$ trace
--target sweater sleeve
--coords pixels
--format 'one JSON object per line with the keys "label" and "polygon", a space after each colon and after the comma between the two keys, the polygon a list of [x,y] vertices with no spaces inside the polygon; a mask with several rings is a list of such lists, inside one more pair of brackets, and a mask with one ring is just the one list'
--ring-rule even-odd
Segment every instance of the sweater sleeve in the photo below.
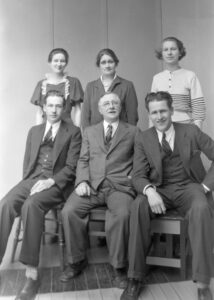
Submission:
{"label": "sweater sleeve", "polygon": [[205,102],[204,99],[201,86],[199,81],[195,73],[191,80],[190,85],[191,106],[192,108],[192,116],[193,120],[205,120],[206,114]]}

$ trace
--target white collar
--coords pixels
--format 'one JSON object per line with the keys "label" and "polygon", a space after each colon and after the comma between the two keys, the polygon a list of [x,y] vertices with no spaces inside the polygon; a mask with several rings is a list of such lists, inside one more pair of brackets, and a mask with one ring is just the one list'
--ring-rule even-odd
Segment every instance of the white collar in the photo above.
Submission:
{"label": "white collar", "polygon": [[110,123],[105,120],[103,121],[104,131],[105,136],[106,134],[108,125],[112,125],[112,137],[113,137],[117,129],[119,124],[119,120],[115,122],[111,123]]}
{"label": "white collar", "polygon": [[44,135],[44,138],[46,134],[52,125],[52,135],[53,139],[55,138],[61,124],[61,120],[57,122],[52,124],[51,124],[47,119],[46,124]]}
{"label": "white collar", "polygon": [[[166,139],[170,145],[170,146],[173,151],[174,147],[175,134],[175,130],[174,127],[173,122],[170,127],[166,132],[165,130],[166,138]],[[163,134],[164,133],[160,131],[156,129],[156,130],[158,137],[159,142],[161,145]]]}

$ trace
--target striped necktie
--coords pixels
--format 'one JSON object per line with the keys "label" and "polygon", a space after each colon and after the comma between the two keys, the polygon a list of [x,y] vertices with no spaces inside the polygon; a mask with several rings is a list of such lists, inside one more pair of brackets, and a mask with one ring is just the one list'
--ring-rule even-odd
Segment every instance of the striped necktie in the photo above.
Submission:
{"label": "striped necktie", "polygon": [[52,140],[52,125],[46,134],[44,138],[43,143],[47,143],[48,142],[51,140]]}
{"label": "striped necktie", "polygon": [[109,144],[110,140],[111,142],[113,128],[111,124],[109,124],[107,128],[106,136],[105,137],[105,143],[108,144]]}
{"label": "striped necktie", "polygon": [[162,148],[165,153],[169,155],[172,153],[172,150],[167,140],[166,139],[166,133],[164,132],[162,137],[162,141],[161,145],[162,143]]}

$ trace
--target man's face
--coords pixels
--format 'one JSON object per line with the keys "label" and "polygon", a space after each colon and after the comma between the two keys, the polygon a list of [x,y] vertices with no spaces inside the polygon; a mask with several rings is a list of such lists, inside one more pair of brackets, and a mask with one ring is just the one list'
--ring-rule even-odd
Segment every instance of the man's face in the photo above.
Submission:
{"label": "man's face", "polygon": [[44,104],[43,109],[46,114],[48,122],[49,121],[52,125],[62,119],[61,118],[64,109],[63,104],[63,98],[59,96],[48,96],[46,100],[46,104]]}
{"label": "man's face", "polygon": [[112,94],[106,94],[99,102],[99,111],[103,116],[104,120],[105,120],[110,123],[117,121],[119,118],[120,113],[121,109],[121,105],[120,101],[116,95]]}
{"label": "man's face", "polygon": [[173,108],[169,108],[166,100],[162,100],[164,101],[151,101],[149,104],[149,116],[152,122],[156,129],[162,132],[167,131],[171,125],[172,121],[171,118],[173,114]]}

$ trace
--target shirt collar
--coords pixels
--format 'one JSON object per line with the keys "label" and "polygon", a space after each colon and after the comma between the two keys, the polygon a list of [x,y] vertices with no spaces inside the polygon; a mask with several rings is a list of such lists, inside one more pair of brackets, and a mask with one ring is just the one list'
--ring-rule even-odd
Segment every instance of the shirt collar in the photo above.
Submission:
{"label": "shirt collar", "polygon": [[54,139],[56,135],[61,124],[61,120],[57,122],[52,124],[47,120],[46,122],[46,126],[44,134],[44,137],[52,125],[52,135],[53,139]]}
{"label": "shirt collar", "polygon": [[116,131],[119,124],[119,120],[115,122],[111,123],[110,123],[105,120],[103,122],[105,136],[106,134],[108,125],[111,124],[112,126],[112,137],[114,135]]}
{"label": "shirt collar", "polygon": [[[101,74],[100,79],[103,84],[103,76]],[[116,79],[117,76],[116,72],[112,81]]]}
{"label": "shirt collar", "polygon": [[[174,139],[175,134],[175,130],[173,124],[173,122],[170,127],[166,132],[165,130],[166,137],[166,139],[169,143],[170,141],[175,142],[174,141],[174,140],[172,141],[172,139]],[[163,132],[160,131],[156,129],[158,135],[158,139],[160,143],[161,143],[163,135]]]}

